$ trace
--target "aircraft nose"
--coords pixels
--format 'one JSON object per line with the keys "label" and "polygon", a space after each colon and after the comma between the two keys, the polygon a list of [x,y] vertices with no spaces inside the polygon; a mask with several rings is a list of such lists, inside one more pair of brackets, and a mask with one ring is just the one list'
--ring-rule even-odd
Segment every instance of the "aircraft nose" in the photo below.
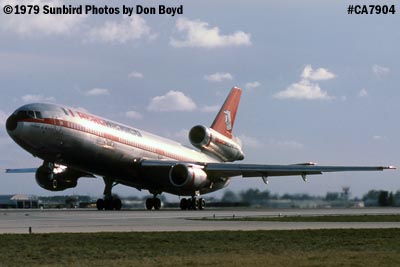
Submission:
{"label": "aircraft nose", "polygon": [[7,119],[6,124],[6,128],[8,132],[12,131],[16,129],[18,124],[17,117],[13,114]]}

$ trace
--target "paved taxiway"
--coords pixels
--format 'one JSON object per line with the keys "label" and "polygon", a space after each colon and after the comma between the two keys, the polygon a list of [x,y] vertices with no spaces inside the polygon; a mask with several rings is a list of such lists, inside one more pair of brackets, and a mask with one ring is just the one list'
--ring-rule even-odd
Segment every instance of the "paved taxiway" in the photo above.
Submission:
{"label": "paved taxiway", "polygon": [[136,210],[110,211],[102,211],[81,209],[75,210],[0,210],[0,233],[28,233],[30,226],[33,233],[76,232],[113,232],[136,231],[202,231],[225,230],[282,230],[305,229],[351,228],[400,228],[400,222],[361,223],[357,222],[346,223],[337,222],[252,222],[209,220],[194,220],[192,219],[211,218],[244,217],[273,216],[300,216],[334,215],[395,214],[400,215],[400,209],[392,208],[384,209],[273,209],[209,209],[201,211],[163,210],[158,211]]}

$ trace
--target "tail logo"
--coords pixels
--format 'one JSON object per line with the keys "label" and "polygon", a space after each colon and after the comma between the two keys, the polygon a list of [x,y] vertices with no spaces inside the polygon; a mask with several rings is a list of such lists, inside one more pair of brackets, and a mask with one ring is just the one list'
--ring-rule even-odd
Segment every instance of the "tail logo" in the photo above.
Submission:
{"label": "tail logo", "polygon": [[231,131],[232,129],[232,125],[231,114],[230,110],[226,110],[224,111],[225,121],[226,129],[227,131]]}

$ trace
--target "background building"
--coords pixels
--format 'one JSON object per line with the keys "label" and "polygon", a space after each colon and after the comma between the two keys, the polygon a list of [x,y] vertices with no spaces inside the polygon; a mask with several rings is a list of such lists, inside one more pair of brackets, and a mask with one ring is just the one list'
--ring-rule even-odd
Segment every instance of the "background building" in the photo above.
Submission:
{"label": "background building", "polygon": [[38,197],[33,195],[29,195],[18,194],[14,195],[0,195],[0,208],[27,208],[25,209],[32,208],[37,208],[39,207],[38,202]]}

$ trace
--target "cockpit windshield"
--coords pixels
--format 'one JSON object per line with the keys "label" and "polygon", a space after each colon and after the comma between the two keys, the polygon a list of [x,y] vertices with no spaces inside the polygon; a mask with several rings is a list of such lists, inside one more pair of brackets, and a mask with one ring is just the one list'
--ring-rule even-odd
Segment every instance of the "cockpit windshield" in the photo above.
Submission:
{"label": "cockpit windshield", "polygon": [[41,112],[37,111],[27,110],[19,110],[16,115],[17,119],[22,120],[20,119],[24,119],[33,118],[42,119],[42,115]]}

